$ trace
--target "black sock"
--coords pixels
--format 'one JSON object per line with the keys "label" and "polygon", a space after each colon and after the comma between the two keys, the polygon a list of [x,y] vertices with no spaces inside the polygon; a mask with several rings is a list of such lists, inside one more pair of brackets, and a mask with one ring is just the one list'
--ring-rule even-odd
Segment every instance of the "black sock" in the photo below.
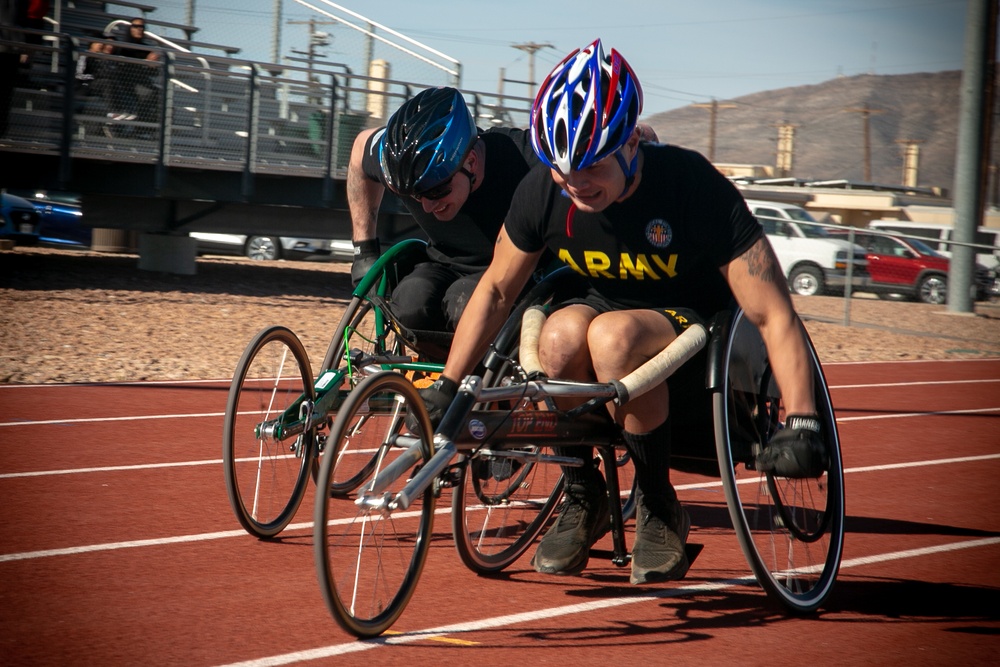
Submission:
{"label": "black sock", "polygon": [[634,466],[637,485],[647,502],[663,501],[668,502],[675,501],[677,497],[669,478],[671,439],[671,430],[669,417],[664,423],[650,432],[637,434],[623,431],[623,436]]}
{"label": "black sock", "polygon": [[558,456],[579,457],[584,460],[584,465],[579,467],[571,466],[562,466],[566,485],[574,484],[583,486],[589,489],[595,489],[599,484],[598,477],[599,473],[594,462],[593,448],[573,447],[561,448],[557,447],[553,449]]}

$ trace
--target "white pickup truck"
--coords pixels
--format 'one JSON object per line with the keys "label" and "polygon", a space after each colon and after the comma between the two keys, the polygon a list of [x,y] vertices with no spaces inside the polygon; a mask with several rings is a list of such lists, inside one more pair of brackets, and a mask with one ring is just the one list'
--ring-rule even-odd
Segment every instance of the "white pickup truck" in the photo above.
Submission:
{"label": "white pickup truck", "polygon": [[868,284],[866,250],[860,246],[830,236],[805,209],[792,204],[747,199],[747,205],[762,225],[786,276],[790,290],[795,294],[806,296],[828,293],[842,293],[847,283],[848,262],[852,262],[851,269],[851,283],[854,288],[860,288]]}

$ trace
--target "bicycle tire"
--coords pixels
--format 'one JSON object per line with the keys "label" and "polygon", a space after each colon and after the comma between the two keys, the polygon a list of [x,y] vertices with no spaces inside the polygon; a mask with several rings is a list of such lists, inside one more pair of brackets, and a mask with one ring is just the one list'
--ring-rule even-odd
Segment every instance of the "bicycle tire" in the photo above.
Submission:
{"label": "bicycle tire", "polygon": [[[346,438],[360,439],[382,452],[370,475],[355,492],[344,496],[317,493],[314,514],[314,557],[321,590],[331,615],[344,630],[360,638],[374,637],[386,631],[404,610],[415,590],[430,546],[436,498],[433,484],[404,511],[376,508],[354,502],[371,486],[379,471],[403,453],[404,449],[392,445],[393,438],[405,430],[404,421],[407,411],[415,411],[423,433],[432,432],[426,409],[415,388],[404,376],[392,371],[385,371],[363,380],[348,396],[335,419],[328,444],[332,447],[322,461],[318,488],[327,488],[337,463],[336,450]],[[383,491],[390,496],[396,494],[433,453],[431,437],[421,436],[418,460]],[[360,430],[354,428],[359,414],[368,417]]]}
{"label": "bicycle tire", "polygon": [[[352,350],[366,356],[389,352],[398,353],[402,348],[395,334],[388,325],[388,321],[373,303],[359,297],[354,297],[347,307],[321,366],[323,371],[344,366],[350,363],[347,353]],[[342,446],[338,451],[338,464],[330,473],[329,494],[344,495],[353,491],[369,476],[379,457],[380,451],[352,450]],[[346,386],[340,391],[350,391],[366,377],[381,370],[381,368],[349,368],[345,378]],[[325,438],[313,469],[313,478],[318,484],[319,470],[326,448]],[[330,413],[331,421],[336,412]]]}
{"label": "bicycle tire", "polygon": [[292,438],[278,437],[260,425],[271,423],[289,410],[311,403],[315,396],[309,363],[305,349],[295,334],[285,327],[276,326],[262,329],[251,341],[240,358],[229,390],[223,428],[223,468],[229,501],[240,524],[247,532],[259,538],[270,538],[281,532],[293,518],[304,497],[316,451],[314,430],[303,432]]}
{"label": "bicycle tire", "polygon": [[717,451],[727,504],[740,546],[757,580],[767,594],[795,613],[811,613],[828,598],[839,570],[843,550],[845,513],[842,459],[832,404],[816,351],[806,335],[813,374],[816,405],[823,427],[830,456],[830,469],[817,479],[791,479],[762,474],[754,469],[754,457],[780,426],[785,413],[762,339],[753,324],[738,310],[728,328],[722,356],[723,380],[713,395]]}
{"label": "bicycle tire", "polygon": [[[518,459],[506,457],[502,449],[495,452],[485,448],[461,458],[452,498],[452,529],[456,549],[461,560],[472,571],[485,575],[502,571],[518,559],[529,547],[550,522],[562,495],[563,477],[559,466],[549,463],[528,461],[518,464]],[[514,337],[503,334],[497,339],[510,341],[510,354],[495,354],[496,365],[484,374],[484,386],[491,387],[515,381],[519,374],[513,362],[517,349]],[[535,444],[516,448],[527,455],[537,455],[541,448]],[[494,409],[508,408],[515,412],[526,406],[490,406]],[[520,318],[508,321],[519,330]]]}

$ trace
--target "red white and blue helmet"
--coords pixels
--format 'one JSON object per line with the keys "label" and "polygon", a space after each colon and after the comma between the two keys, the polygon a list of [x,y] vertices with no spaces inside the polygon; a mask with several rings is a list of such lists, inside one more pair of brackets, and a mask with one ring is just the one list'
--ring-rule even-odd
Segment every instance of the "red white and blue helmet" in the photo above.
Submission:
{"label": "red white and blue helmet", "polygon": [[531,138],[534,150],[542,161],[563,174],[582,169],[614,153],[625,144],[635,129],[642,107],[642,92],[638,79],[624,57],[613,48],[609,56],[605,54],[601,41],[597,39],[586,48],[574,51],[556,66],[541,85],[532,109]]}
{"label": "red white and blue helmet", "polygon": [[379,144],[379,160],[387,186],[398,195],[419,196],[445,182],[459,171],[465,158],[478,138],[478,132],[473,116],[460,92],[456,88],[440,87],[422,91],[404,103],[389,119]]}

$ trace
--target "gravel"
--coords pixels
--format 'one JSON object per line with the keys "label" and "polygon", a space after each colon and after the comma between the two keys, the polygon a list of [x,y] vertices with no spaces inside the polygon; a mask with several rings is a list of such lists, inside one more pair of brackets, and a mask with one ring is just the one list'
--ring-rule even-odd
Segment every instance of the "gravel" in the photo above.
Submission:
{"label": "gravel", "polygon": [[[136,255],[42,248],[20,247],[0,251],[0,383],[124,382],[129,381],[229,379],[249,339],[263,327],[281,323],[301,338],[314,365],[321,360],[351,293],[348,263],[321,261],[282,261],[262,263],[240,258],[200,257],[194,277],[138,270]],[[1000,304],[977,303],[974,314],[950,314],[945,307],[857,298],[851,300],[850,326],[845,326],[844,300],[832,297],[793,297],[823,362],[919,359],[977,359],[1000,356]]]}

